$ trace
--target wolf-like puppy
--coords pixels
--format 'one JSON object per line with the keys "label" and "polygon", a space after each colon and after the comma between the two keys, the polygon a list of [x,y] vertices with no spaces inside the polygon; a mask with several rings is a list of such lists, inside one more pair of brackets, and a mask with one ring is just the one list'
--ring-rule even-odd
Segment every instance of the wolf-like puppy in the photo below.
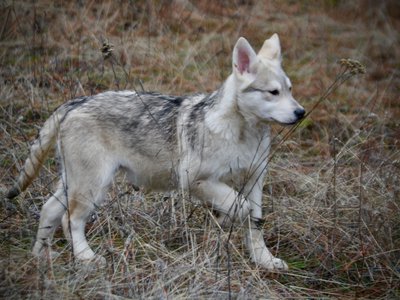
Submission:
{"label": "wolf-like puppy", "polygon": [[36,176],[50,149],[56,144],[61,165],[61,177],[56,190],[42,208],[40,222],[33,253],[38,256],[42,255],[45,245],[50,245],[55,230],[61,223],[66,236],[71,242],[74,255],[79,260],[105,260],[93,252],[86,240],[84,229],[88,215],[105,197],[106,192],[117,170],[125,172],[132,183],[147,190],[162,190],[180,189],[185,190],[218,212],[218,222],[225,223],[235,221],[245,226],[244,240],[252,260],[258,265],[270,270],[288,268],[284,261],[274,257],[266,247],[260,225],[262,218],[262,191],[270,143],[269,123],[293,124],[303,118],[305,111],[292,96],[290,81],[281,67],[281,50],[278,35],[274,35],[266,40],[257,55],[245,38],[240,37],[233,49],[232,73],[217,91],[212,93],[178,97],[155,93],[130,91],[112,91],[76,99],[61,105],[44,124],[15,185],[8,193],[8,198],[13,198],[26,188]]}

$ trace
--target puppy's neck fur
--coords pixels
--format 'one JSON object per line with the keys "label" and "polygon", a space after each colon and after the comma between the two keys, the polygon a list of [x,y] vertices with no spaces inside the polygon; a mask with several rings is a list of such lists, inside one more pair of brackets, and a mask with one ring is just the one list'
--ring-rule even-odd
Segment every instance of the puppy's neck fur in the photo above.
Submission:
{"label": "puppy's neck fur", "polygon": [[243,115],[239,111],[237,104],[237,86],[234,74],[231,74],[217,92],[222,94],[214,105],[215,105],[215,109],[208,111],[205,117],[205,122],[210,131],[214,134],[219,136],[224,139],[234,142],[239,142],[245,129],[245,120]]}

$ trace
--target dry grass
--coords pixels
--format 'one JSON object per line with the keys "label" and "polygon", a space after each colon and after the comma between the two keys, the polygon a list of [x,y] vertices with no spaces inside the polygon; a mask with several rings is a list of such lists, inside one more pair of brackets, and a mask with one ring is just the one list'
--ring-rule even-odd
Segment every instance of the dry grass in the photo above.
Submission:
{"label": "dry grass", "polygon": [[[230,234],[217,227],[208,212],[197,203],[184,200],[174,193],[145,195],[133,191],[121,178],[109,193],[109,201],[93,214],[87,230],[91,245],[109,260],[105,269],[90,269],[77,265],[71,258],[69,246],[58,231],[54,248],[61,253],[59,257],[38,263],[29,253],[35,234],[41,205],[50,193],[57,174],[56,160],[49,159],[40,176],[24,195],[12,203],[1,198],[0,296],[8,299],[29,298],[62,299],[183,298],[307,298],[353,298],[389,299],[400,298],[400,173],[399,36],[399,4],[395,1],[286,1],[217,1],[212,5],[207,1],[104,1],[101,5],[94,1],[65,2],[9,0],[0,3],[0,118],[1,122],[0,163],[1,191],[10,187],[27,154],[29,143],[54,108],[72,98],[111,89],[155,90],[173,94],[215,90],[229,73],[231,49],[239,36],[245,36],[256,48],[275,31],[280,34],[284,55],[284,65],[294,85],[294,95],[310,111],[340,71],[339,61],[343,56],[360,60],[367,68],[367,75],[349,80],[317,106],[311,115],[279,147],[272,160],[265,187],[266,238],[273,251],[289,263],[290,271],[284,274],[269,274],[250,264],[241,243],[240,233]],[[111,55],[103,46],[113,44]]]}

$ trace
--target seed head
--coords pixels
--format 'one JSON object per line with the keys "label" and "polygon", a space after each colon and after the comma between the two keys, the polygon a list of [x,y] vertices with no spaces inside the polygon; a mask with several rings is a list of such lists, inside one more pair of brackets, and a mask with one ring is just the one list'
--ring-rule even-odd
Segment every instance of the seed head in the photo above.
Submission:
{"label": "seed head", "polygon": [[111,57],[113,50],[113,46],[112,44],[107,42],[103,42],[101,49],[100,49],[103,54],[105,60],[106,59],[108,58]]}
{"label": "seed head", "polygon": [[366,73],[366,69],[364,65],[359,62],[359,61],[351,59],[341,59],[339,62],[341,66],[345,67],[350,73],[351,75],[364,74]]}

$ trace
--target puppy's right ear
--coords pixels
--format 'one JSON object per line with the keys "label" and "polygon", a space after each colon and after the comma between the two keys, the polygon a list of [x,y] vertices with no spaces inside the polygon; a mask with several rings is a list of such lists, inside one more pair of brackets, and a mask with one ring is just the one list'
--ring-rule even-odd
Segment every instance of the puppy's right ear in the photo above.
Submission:
{"label": "puppy's right ear", "polygon": [[251,46],[245,38],[240,37],[237,42],[233,50],[233,57],[232,59],[233,71],[237,76],[241,77],[251,75],[255,75],[257,71],[255,63],[257,59],[257,55]]}

